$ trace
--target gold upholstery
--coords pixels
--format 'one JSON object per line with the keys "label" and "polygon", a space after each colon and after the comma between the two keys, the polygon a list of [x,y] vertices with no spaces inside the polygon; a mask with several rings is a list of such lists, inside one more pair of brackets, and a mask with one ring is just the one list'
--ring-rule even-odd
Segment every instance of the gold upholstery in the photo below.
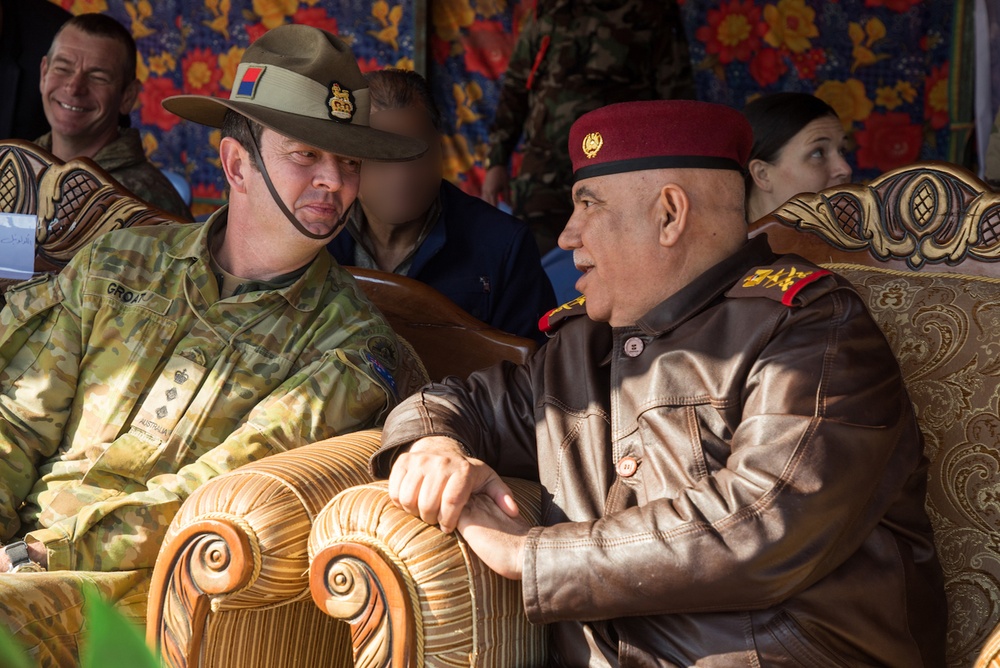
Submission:
{"label": "gold upholstery", "polygon": [[1000,661],[1000,483],[1000,382],[1000,244],[1000,196],[967,170],[947,163],[922,163],[888,172],[867,185],[840,186],[820,193],[795,197],[750,227],[751,236],[765,232],[778,253],[797,253],[817,263],[826,263],[851,281],[868,303],[869,310],[884,332],[901,366],[925,440],[925,453],[930,461],[927,505],[943,570],[949,610],[947,657],[949,667],[972,666],[981,650],[978,666]]}
{"label": "gold upholstery", "polygon": [[[347,489],[335,498],[315,522],[309,542],[312,592],[318,606],[334,617],[350,622],[354,638],[355,665],[408,665],[432,668],[479,666],[501,667],[542,665],[545,657],[546,643],[544,628],[530,624],[524,615],[520,583],[504,579],[488,569],[458,536],[446,534],[391,504],[385,482]],[[540,487],[522,480],[507,479],[525,519],[536,525],[540,511]]]}
{"label": "gold upholstery", "polygon": [[865,299],[871,313],[885,333],[899,362],[925,439],[925,454],[930,461],[927,505],[944,574],[949,613],[947,644],[948,665],[956,668],[972,665],[989,634],[1000,624],[1000,416],[1000,279],[975,278],[953,274],[901,272],[857,265],[835,264],[826,266],[849,279]]}
{"label": "gold upholstery", "polygon": [[[160,647],[166,666],[351,666],[347,629],[333,619],[316,616],[309,600],[307,540],[312,522],[327,502],[343,489],[370,481],[366,461],[379,445],[379,432],[368,430],[278,454],[219,477],[194,492],[173,521],[155,566],[147,616],[147,640]],[[308,642],[290,634],[295,630],[313,629]],[[233,664],[232,647],[237,637],[241,661]],[[250,634],[255,627],[263,633]]]}

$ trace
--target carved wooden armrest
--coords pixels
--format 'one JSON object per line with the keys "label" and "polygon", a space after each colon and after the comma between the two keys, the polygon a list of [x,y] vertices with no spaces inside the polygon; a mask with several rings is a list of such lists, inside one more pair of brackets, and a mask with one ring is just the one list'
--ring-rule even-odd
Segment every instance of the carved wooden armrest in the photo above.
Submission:
{"label": "carved wooden armrest", "polygon": [[380,430],[368,430],[331,439],[263,459],[212,480],[187,498],[170,526],[153,571],[147,618],[147,640],[162,651],[165,666],[197,666],[201,643],[209,613],[227,609],[266,608],[308,598],[308,567],[307,542],[313,518],[337,493],[351,486],[371,482],[367,461],[380,445]]}
{"label": "carved wooden armrest", "polygon": [[[456,534],[445,534],[393,505],[389,499],[385,482],[354,487],[339,494],[316,518],[309,541],[311,591],[316,604],[334,618],[349,622],[356,666],[542,666],[546,652],[546,639],[543,627],[530,624],[524,614],[520,583],[503,578],[490,571]],[[538,522],[540,489],[536,483],[507,479],[523,515],[530,523]]]}

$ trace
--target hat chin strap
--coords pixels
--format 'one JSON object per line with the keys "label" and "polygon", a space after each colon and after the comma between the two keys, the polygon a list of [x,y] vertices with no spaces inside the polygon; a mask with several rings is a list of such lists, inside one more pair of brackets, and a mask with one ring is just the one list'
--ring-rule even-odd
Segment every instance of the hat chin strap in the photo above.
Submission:
{"label": "hat chin strap", "polygon": [[256,139],[253,134],[250,123],[246,116],[242,116],[250,138],[251,150],[258,169],[273,200],[284,215],[295,228],[299,232],[308,238],[316,240],[330,239],[337,234],[346,223],[349,210],[344,212],[333,229],[329,232],[324,234],[317,234],[306,229],[288,209],[274,187],[266,168]]}

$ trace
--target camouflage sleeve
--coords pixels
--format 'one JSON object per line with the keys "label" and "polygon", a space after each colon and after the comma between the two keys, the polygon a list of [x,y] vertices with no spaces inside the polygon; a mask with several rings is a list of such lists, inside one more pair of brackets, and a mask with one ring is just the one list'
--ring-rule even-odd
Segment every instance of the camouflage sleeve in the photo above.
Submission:
{"label": "camouflage sleeve", "polygon": [[67,304],[63,287],[65,279],[46,275],[17,286],[7,293],[7,304],[0,315],[0,540],[9,540],[21,528],[17,510],[38,478],[37,467],[40,461],[52,455],[60,444],[75,392],[81,350],[80,321]]}
{"label": "camouflage sleeve", "polygon": [[[382,424],[388,411],[398,403],[400,392],[410,392],[421,379],[421,372],[414,373],[407,353],[396,344],[394,334],[385,326],[374,335],[352,338],[293,375],[250,412],[246,421],[219,445],[175,473],[157,475],[149,480],[145,489],[88,506],[75,515],[42,530],[31,532],[30,538],[46,543],[50,570],[123,570],[152,567],[167,528],[182,503],[196,488],[219,475],[266,456],[337,435]],[[378,337],[392,345],[398,368],[384,347],[373,352],[371,340]]]}
{"label": "camouflage sleeve", "polygon": [[538,24],[536,19],[529,19],[516,41],[501,88],[500,96],[488,139],[490,147],[488,157],[488,165],[493,166],[499,165],[507,166],[520,138],[528,115],[529,93],[527,82],[534,63],[536,49],[538,42]]}
{"label": "camouflage sleeve", "polygon": [[665,34],[662,39],[654,40],[653,54],[656,89],[660,99],[695,99],[696,91],[688,46],[683,23],[677,3],[670,1],[667,5],[667,17]]}

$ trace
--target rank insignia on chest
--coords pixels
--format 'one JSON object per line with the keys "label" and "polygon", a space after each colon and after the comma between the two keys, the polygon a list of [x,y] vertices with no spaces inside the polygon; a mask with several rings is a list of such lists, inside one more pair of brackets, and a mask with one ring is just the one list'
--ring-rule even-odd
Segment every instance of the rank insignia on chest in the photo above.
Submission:
{"label": "rank insignia on chest", "polygon": [[801,306],[800,292],[806,287],[825,277],[832,277],[831,272],[804,264],[782,263],[753,269],[741,279],[726,293],[726,297],[764,297],[780,302],[786,306]]}

